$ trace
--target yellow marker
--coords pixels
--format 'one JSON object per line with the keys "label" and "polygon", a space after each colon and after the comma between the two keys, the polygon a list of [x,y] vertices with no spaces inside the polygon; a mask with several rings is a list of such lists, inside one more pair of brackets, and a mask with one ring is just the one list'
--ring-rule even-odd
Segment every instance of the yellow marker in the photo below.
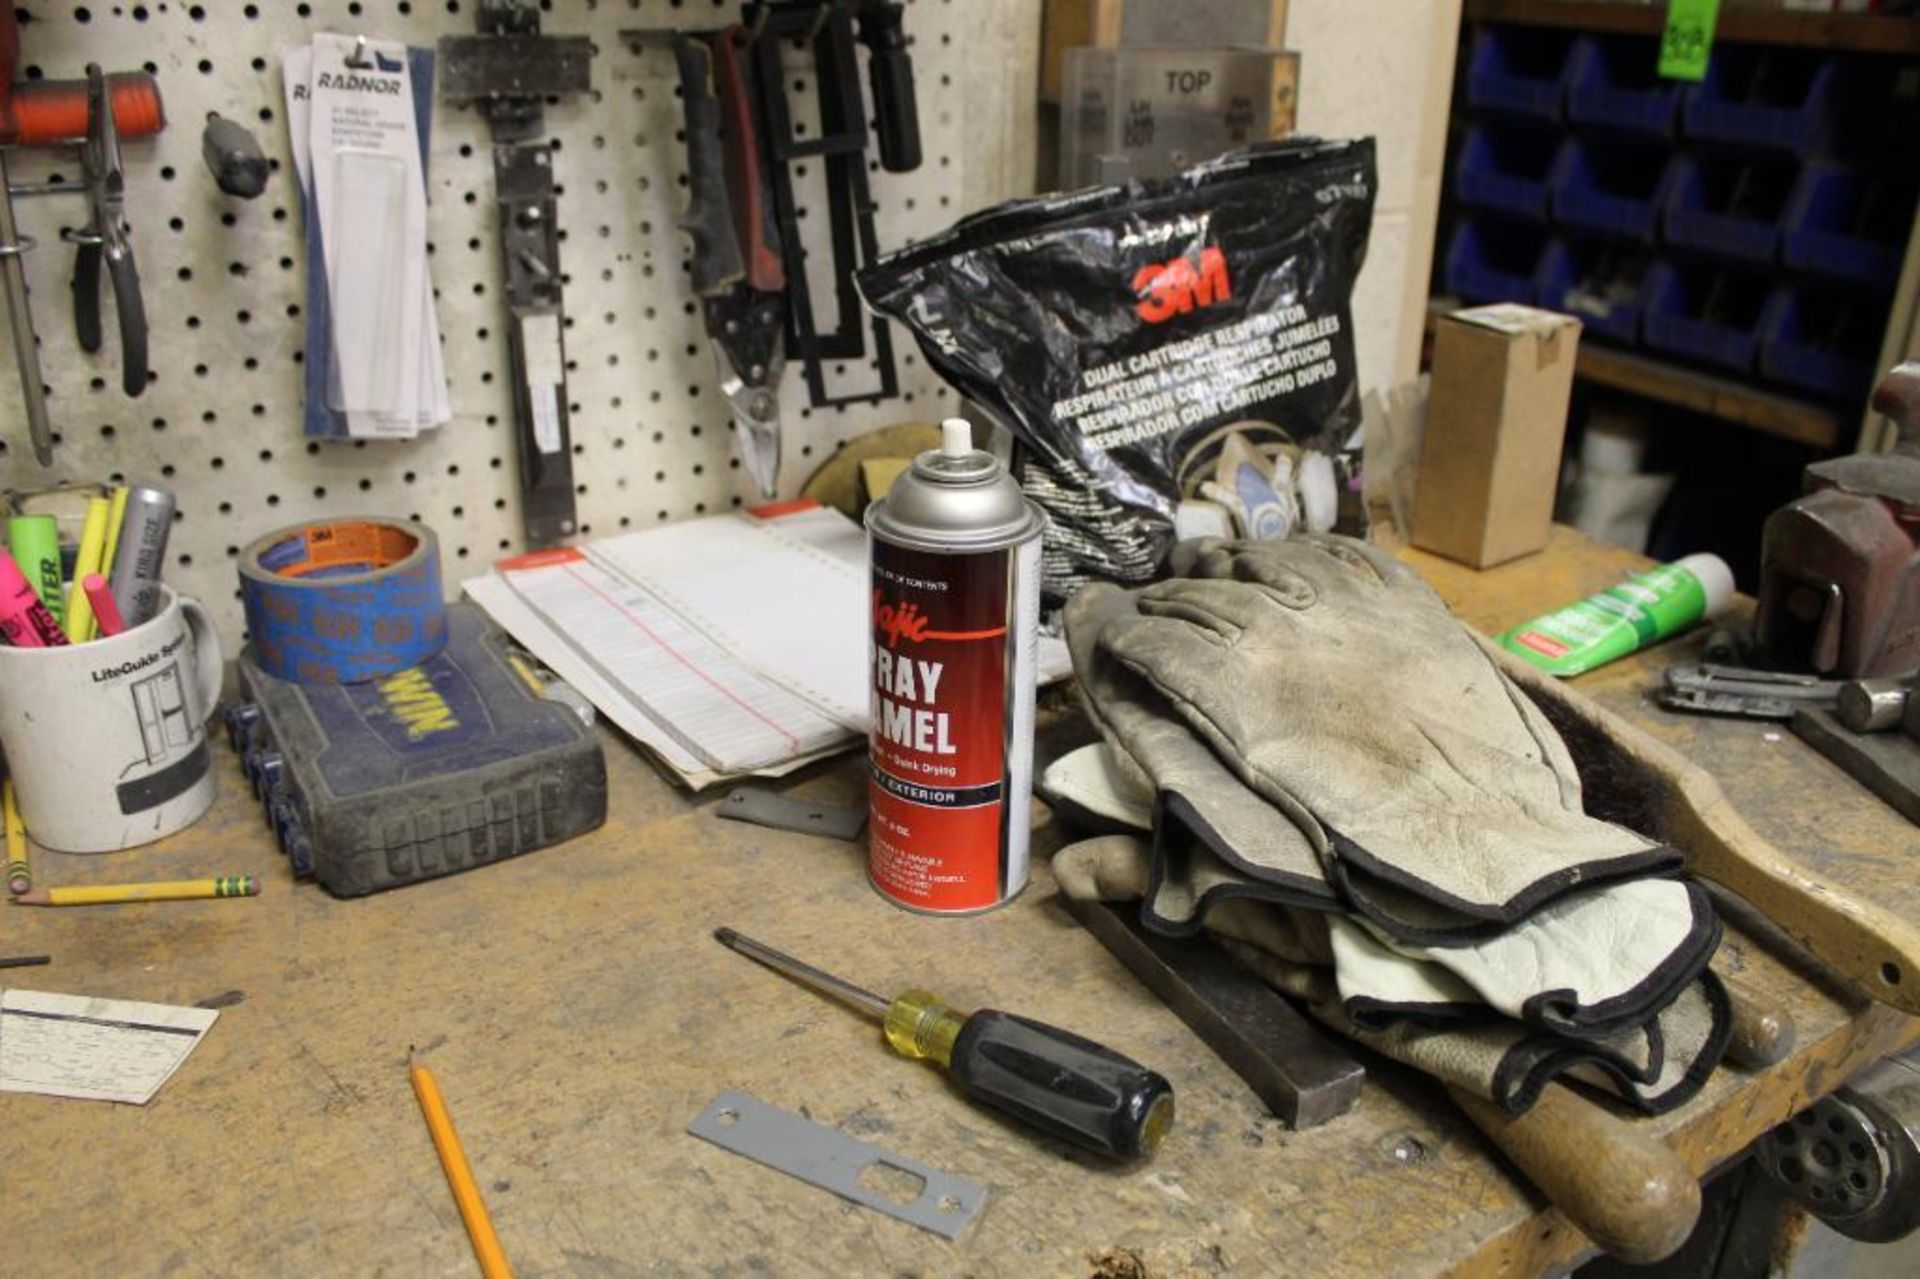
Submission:
{"label": "yellow marker", "polygon": [[511,1279],[511,1270],[498,1239],[434,1076],[427,1067],[416,1062],[410,1065],[410,1079],[456,1203],[465,1224],[484,1279]]}
{"label": "yellow marker", "polygon": [[88,574],[101,573],[110,511],[109,499],[97,497],[89,500],[72,578],[74,587],[68,599],[65,625],[70,641],[75,644],[86,643],[94,637],[95,621],[91,602],[78,586]]}
{"label": "yellow marker", "polygon": [[131,884],[58,887],[30,891],[14,897],[14,904],[32,906],[68,906],[237,897],[258,895],[259,883],[250,876],[241,875],[189,880]]}
{"label": "yellow marker", "polygon": [[[113,487],[110,495],[107,531],[99,572],[103,578],[111,579],[119,539],[125,520],[126,509],[129,498],[129,488],[123,485]],[[76,583],[84,579],[80,577],[75,578]]]}
{"label": "yellow marker", "polygon": [[10,778],[0,785],[0,802],[4,807],[4,822],[7,863],[6,875],[10,892],[17,895],[31,890],[32,879],[24,826],[18,811],[13,784]]}

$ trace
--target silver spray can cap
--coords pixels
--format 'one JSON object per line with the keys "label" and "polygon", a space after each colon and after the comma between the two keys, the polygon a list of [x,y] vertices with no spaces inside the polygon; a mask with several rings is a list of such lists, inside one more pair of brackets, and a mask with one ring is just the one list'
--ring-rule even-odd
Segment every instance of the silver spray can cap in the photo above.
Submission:
{"label": "silver spray can cap", "polygon": [[910,469],[896,480],[884,499],[868,509],[865,523],[874,534],[899,545],[932,550],[981,549],[1020,543],[1037,534],[1044,525],[1044,515],[1031,503],[993,455],[972,446],[970,423],[951,417],[943,422],[941,447],[918,454]]}

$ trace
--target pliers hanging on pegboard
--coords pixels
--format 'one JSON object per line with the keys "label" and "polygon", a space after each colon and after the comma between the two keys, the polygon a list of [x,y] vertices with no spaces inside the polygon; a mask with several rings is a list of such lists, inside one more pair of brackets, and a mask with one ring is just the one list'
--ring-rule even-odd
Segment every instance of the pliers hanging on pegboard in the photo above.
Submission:
{"label": "pliers hanging on pegboard", "polygon": [[107,78],[99,64],[87,64],[87,130],[82,149],[84,187],[90,210],[89,222],[79,230],[63,230],[62,237],[77,246],[72,279],[73,314],[78,345],[88,353],[98,352],[102,344],[100,289],[103,261],[114,296],[122,354],[123,390],[130,396],[139,396],[149,380],[148,329],[133,248],[124,214],[126,183],[116,123],[108,95]]}

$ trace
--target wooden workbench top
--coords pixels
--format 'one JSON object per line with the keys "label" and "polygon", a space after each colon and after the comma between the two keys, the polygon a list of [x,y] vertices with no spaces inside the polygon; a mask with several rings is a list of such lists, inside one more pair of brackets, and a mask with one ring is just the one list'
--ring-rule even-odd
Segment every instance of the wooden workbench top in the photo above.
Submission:
{"label": "wooden workbench top", "polygon": [[[1024,898],[989,916],[943,921],[893,909],[865,884],[862,847],[716,820],[717,793],[692,799],[666,783],[622,741],[607,740],[611,818],[595,836],[477,872],[353,902],[291,880],[227,751],[214,812],[162,845],[101,858],[37,856],[41,885],[245,872],[266,880],[258,899],[0,913],[0,953],[52,952],[54,966],[4,975],[26,988],[224,1008],[206,1040],[147,1108],[0,1094],[0,1193],[8,1274],[472,1274],[472,1256],[406,1078],[410,1045],[436,1069],[509,1256],[522,1275],[679,1273],[876,1274],[1314,1274],[1524,1273],[1567,1263],[1586,1245],[1524,1187],[1429,1081],[1374,1058],[1361,1106],[1323,1129],[1294,1134],[1061,910],[1042,857]],[[726,923],[884,992],[924,983],[964,1006],[1009,1007],[1092,1035],[1164,1071],[1179,1091],[1179,1125],[1158,1160],[1137,1171],[1114,1171],[971,1108],[925,1067],[887,1053],[872,1025],[721,948],[708,936]],[[1579,687],[1709,767],[1762,834],[1808,864],[1909,918],[1920,909],[1916,829],[1777,726],[1670,717],[1647,700],[1659,669],[1685,652],[1685,641],[1586,676]],[[1790,1060],[1756,1075],[1722,1068],[1692,1104],[1652,1123],[1704,1172],[1880,1054],[1913,1039],[1916,1023],[1865,1004],[1736,919],[1720,963],[1797,1018],[1800,1043]],[[738,1089],[990,1187],[984,1215],[953,1243],[856,1207],[683,1134],[686,1124],[723,1089]],[[1493,631],[1614,582],[1637,561],[1559,529],[1548,552],[1484,574],[1408,554],[1471,624]],[[782,785],[824,799],[860,803],[860,766],[844,758]],[[1054,747],[1085,729],[1064,715]],[[1039,807],[1041,850],[1059,840]]]}

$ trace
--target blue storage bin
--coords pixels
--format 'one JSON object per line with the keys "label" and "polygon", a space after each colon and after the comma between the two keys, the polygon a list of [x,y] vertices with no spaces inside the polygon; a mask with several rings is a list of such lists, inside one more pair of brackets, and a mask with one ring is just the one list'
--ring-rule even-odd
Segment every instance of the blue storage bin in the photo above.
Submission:
{"label": "blue storage bin", "polygon": [[1468,130],[1455,169],[1455,189],[1462,203],[1544,221],[1548,210],[1550,185],[1564,141],[1557,132],[1530,122],[1478,123]]}
{"label": "blue storage bin", "polygon": [[1920,183],[1910,171],[1868,172],[1815,164],[1803,170],[1786,209],[1783,257],[1788,266],[1813,274],[1875,286],[1890,293],[1900,273],[1905,243],[1911,228]]}
{"label": "blue storage bin", "polygon": [[1715,47],[1705,78],[1686,92],[1682,109],[1685,133],[1696,139],[1743,146],[1785,150],[1805,159],[1821,153],[1831,139],[1840,77],[1836,60],[1816,52],[1801,49],[1722,44]]}
{"label": "blue storage bin", "polygon": [[1656,262],[1647,275],[1642,332],[1649,347],[1748,373],[1754,368],[1761,326],[1771,291],[1767,277],[1707,264],[1667,259]]}
{"label": "blue storage bin", "polygon": [[1654,242],[1660,216],[1676,173],[1675,158],[1666,147],[1602,142],[1591,139],[1572,140],[1556,167],[1551,198],[1551,212],[1556,223],[1598,234],[1628,238],[1648,245]]}
{"label": "blue storage bin", "polygon": [[1685,248],[1762,265],[1772,265],[1779,252],[1783,218],[1796,182],[1793,165],[1775,161],[1682,156],[1664,210],[1664,232],[1668,242]]}
{"label": "blue storage bin", "polygon": [[1549,120],[1559,120],[1575,39],[1573,32],[1551,28],[1481,25],[1474,29],[1467,71],[1467,100],[1471,106],[1523,114]]}
{"label": "blue storage bin", "polygon": [[1446,258],[1445,277],[1446,289],[1474,303],[1503,302],[1536,303],[1534,276],[1548,240],[1544,228],[1528,222],[1484,217],[1461,220],[1453,233]]}
{"label": "blue storage bin", "polygon": [[1676,127],[1683,85],[1658,76],[1659,40],[1647,37],[1590,35],[1582,37],[1571,54],[1566,107],[1568,118],[1576,123],[1670,138]]}
{"label": "blue storage bin", "polygon": [[1547,246],[1535,274],[1535,292],[1539,305],[1578,317],[1588,333],[1628,344],[1638,343],[1646,278],[1651,262],[1651,253],[1636,245],[1556,238]]}
{"label": "blue storage bin", "polygon": [[1889,307],[1886,299],[1803,285],[1777,289],[1767,304],[1759,353],[1760,370],[1767,377],[1807,391],[1839,398],[1862,398],[1868,393],[1875,373],[1874,365]]}

